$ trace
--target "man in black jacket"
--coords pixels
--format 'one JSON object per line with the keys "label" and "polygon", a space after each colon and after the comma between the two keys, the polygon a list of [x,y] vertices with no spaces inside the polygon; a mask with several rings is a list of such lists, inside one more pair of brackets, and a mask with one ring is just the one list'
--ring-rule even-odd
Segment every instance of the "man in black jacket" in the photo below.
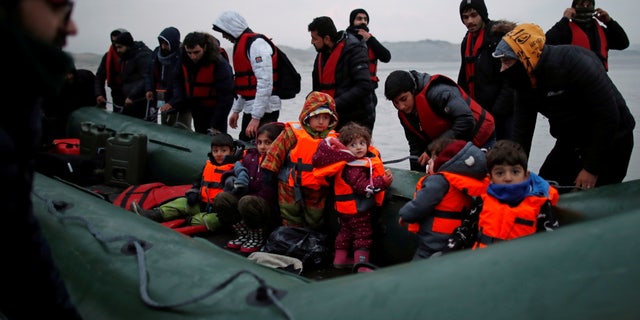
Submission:
{"label": "man in black jacket", "polygon": [[520,24],[502,38],[493,55],[502,61],[501,71],[516,90],[516,102],[514,116],[514,140],[522,145],[529,154],[538,112],[548,119],[550,134],[557,140],[538,173],[544,178],[558,182],[562,186],[573,186],[577,189],[587,189],[603,185],[622,182],[626,175],[633,147],[633,132],[635,121],[622,96],[593,52],[582,47],[570,45],[545,45],[545,34],[536,24]]}
{"label": "man in black jacket", "polygon": [[[389,62],[391,58],[391,52],[381,44],[376,37],[371,34],[368,26],[370,22],[370,16],[364,9],[359,8],[353,10],[350,14],[349,22],[350,24],[346,31],[354,35],[365,42],[368,49],[369,68],[372,84],[374,91],[378,86],[379,79],[377,75],[377,65],[378,61],[385,63]],[[377,106],[377,97],[374,92],[372,99],[374,107]]]}
{"label": "man in black jacket", "polygon": [[488,14],[486,6],[483,0],[462,0],[460,4],[460,18],[468,30],[463,39],[461,46],[461,63],[457,82],[469,95],[494,116],[496,131],[496,139],[510,139],[513,130],[512,124],[514,96],[513,91],[506,83],[500,73],[500,62],[491,56],[502,36],[506,33],[505,29],[512,29],[516,24],[504,20],[494,21],[490,20]]}
{"label": "man in black jacket", "polygon": [[361,124],[373,131],[375,119],[375,109],[372,99],[374,91],[369,70],[369,61],[367,57],[367,48],[364,42],[347,32],[342,31],[338,32],[331,18],[324,16],[315,19],[307,26],[311,36],[311,41],[317,51],[312,74],[312,90],[326,93],[334,98],[339,119],[338,126],[334,129],[339,130],[343,125],[351,121]]}
{"label": "man in black jacket", "polygon": [[117,53],[121,61],[122,68],[120,76],[122,83],[122,92],[125,99],[123,108],[119,111],[117,107],[113,110],[131,116],[142,119],[147,119],[149,115],[149,105],[146,100],[145,77],[149,71],[152,51],[142,41],[135,41],[129,32],[124,32],[117,37],[114,44]]}

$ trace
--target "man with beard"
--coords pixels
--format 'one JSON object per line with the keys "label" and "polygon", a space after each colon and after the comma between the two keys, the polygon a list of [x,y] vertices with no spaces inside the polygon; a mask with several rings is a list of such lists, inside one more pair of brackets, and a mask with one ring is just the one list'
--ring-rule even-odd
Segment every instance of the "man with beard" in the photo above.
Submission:
{"label": "man with beard", "polygon": [[626,49],[629,45],[629,40],[623,28],[615,21],[610,16],[607,11],[600,8],[595,8],[595,0],[573,0],[571,7],[565,10],[562,18],[550,29],[546,32],[546,44],[554,45],[565,44],[570,44],[582,46],[595,52],[601,60],[608,71],[608,49],[621,50]]}
{"label": "man with beard", "polygon": [[633,147],[633,132],[635,121],[623,97],[609,77],[598,56],[591,51],[578,46],[568,45],[546,45],[544,32],[538,25],[525,23],[517,26],[503,37],[492,56],[501,60],[501,71],[516,91],[516,101],[514,115],[514,140],[522,145],[529,154],[538,112],[548,119],[550,134],[556,139],[556,143],[546,158],[538,174],[548,180],[556,181],[561,186],[573,186],[577,189],[585,189],[622,182],[626,175]]}
{"label": "man with beard", "polygon": [[[1,74],[8,80],[0,88],[1,97],[14,97],[11,102],[5,101],[4,108],[13,110],[11,114],[0,118],[0,179],[5,187],[0,194],[0,201],[3,205],[2,220],[0,224],[0,251],[2,255],[0,266],[0,319],[37,319],[43,316],[58,319],[82,319],[75,307],[52,254],[50,246],[33,211],[32,197],[34,173],[34,158],[40,144],[43,97],[49,97],[57,94],[62,86],[66,75],[72,70],[73,65],[71,57],[64,53],[61,48],[66,45],[67,36],[77,34],[76,24],[71,18],[73,2],[68,0],[6,0],[0,2],[0,31],[3,37],[2,61],[6,62]],[[69,243],[71,251],[74,243]]]}
{"label": "man with beard", "polygon": [[505,82],[500,73],[500,62],[490,56],[503,35],[514,27],[514,23],[503,20],[494,21],[489,19],[488,12],[484,0],[462,0],[459,9],[461,19],[467,30],[461,45],[461,62],[457,82],[465,91],[485,109],[493,115],[495,121],[496,135],[497,140],[510,138],[513,131],[512,127],[513,105],[514,98],[513,91]]}
{"label": "man with beard", "polygon": [[373,132],[375,117],[375,109],[372,99],[374,91],[369,70],[369,60],[367,56],[367,48],[364,42],[358,39],[352,34],[342,31],[338,32],[331,18],[326,16],[321,16],[314,19],[308,26],[311,37],[311,42],[317,52],[312,73],[312,90],[327,93],[335,100],[339,120],[336,130],[340,129],[345,124],[352,121],[367,127]]}
{"label": "man with beard", "polygon": [[[354,35],[359,39],[363,40],[366,44],[368,49],[369,66],[369,70],[371,74],[371,80],[374,91],[378,86],[379,79],[377,75],[377,65],[378,61],[385,63],[389,62],[391,58],[390,51],[380,43],[377,38],[372,35],[368,27],[370,20],[369,14],[363,8],[359,8],[353,10],[350,14],[349,22],[350,24],[346,31]],[[377,97],[374,92],[372,99],[374,107],[377,105]]]}
{"label": "man with beard", "polygon": [[114,103],[114,111],[127,115],[141,119],[147,119],[149,111],[147,102],[145,98],[145,82],[144,77],[148,72],[151,59],[151,51],[142,41],[135,41],[129,32],[124,32],[115,39],[114,45],[122,67],[120,77],[122,84],[122,91],[124,99],[124,105],[119,108]]}
{"label": "man with beard", "polygon": [[191,122],[192,118],[190,110],[177,110],[177,97],[175,97],[173,85],[182,85],[174,81],[176,72],[180,72],[180,31],[176,28],[172,26],[164,29],[158,36],[158,45],[151,55],[151,59],[149,71],[145,76],[145,88],[146,92],[145,96],[151,108],[156,108],[161,110],[161,122],[163,125],[174,126],[178,122],[182,128],[191,128]]}

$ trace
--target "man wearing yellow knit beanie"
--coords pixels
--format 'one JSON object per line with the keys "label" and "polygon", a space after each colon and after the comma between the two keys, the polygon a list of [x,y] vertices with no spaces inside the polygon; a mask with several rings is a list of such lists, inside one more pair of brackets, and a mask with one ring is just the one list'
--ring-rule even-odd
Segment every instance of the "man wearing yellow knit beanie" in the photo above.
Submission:
{"label": "man wearing yellow knit beanie", "polygon": [[538,174],[563,186],[575,186],[574,190],[588,189],[593,187],[621,182],[626,175],[633,146],[633,132],[635,121],[622,96],[610,78],[598,57],[591,50],[569,45],[546,45],[544,31],[536,24],[524,23],[517,26],[503,37],[493,54],[494,58],[501,58],[501,72],[517,92],[514,120],[514,140],[519,143],[530,153],[532,139],[538,112],[548,119],[550,133],[557,141],[547,156]]}

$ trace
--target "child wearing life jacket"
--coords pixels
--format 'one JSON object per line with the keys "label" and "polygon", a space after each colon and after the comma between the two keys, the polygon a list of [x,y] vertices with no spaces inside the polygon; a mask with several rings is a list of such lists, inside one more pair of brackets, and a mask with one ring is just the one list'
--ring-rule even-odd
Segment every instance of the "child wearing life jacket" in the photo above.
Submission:
{"label": "child wearing life jacket", "polygon": [[[247,149],[242,159],[236,162],[235,167],[241,166],[247,170],[247,183],[239,181],[242,177],[232,177],[228,180],[225,180],[227,184],[236,184],[245,185],[249,188],[233,188],[229,191],[225,191],[217,195],[213,201],[213,211],[217,213],[220,222],[224,225],[230,225],[236,234],[236,238],[228,241],[227,248],[237,249],[244,253],[251,253],[259,250],[263,244],[265,232],[275,226],[274,216],[280,214],[277,210],[277,191],[276,184],[265,185],[263,181],[263,171],[260,166],[270,146],[284,128],[284,123],[272,122],[263,125],[258,128],[255,141],[256,147]],[[231,175],[234,171],[228,171]]]}
{"label": "child wearing life jacket", "polygon": [[[371,145],[371,134],[368,128],[350,121],[339,132],[339,139],[333,138],[328,138],[320,144],[313,158],[314,174],[318,177],[334,177],[334,190],[335,200],[334,207],[338,215],[340,227],[334,243],[335,253],[333,264],[336,269],[351,268],[354,263],[369,263],[369,255],[372,242],[373,229],[372,224],[372,210],[377,206],[381,206],[384,199],[384,190],[390,186],[393,180],[393,176],[390,170],[384,168],[379,151]],[[360,267],[358,272],[372,271],[368,268]]]}
{"label": "child wearing life jacket", "polygon": [[399,211],[399,224],[403,225],[407,223],[416,224],[419,243],[413,259],[416,260],[430,257],[435,254],[441,254],[446,248],[450,237],[457,227],[461,226],[463,220],[472,204],[472,197],[479,196],[486,191],[488,185],[486,159],[484,152],[470,142],[460,140],[442,139],[437,139],[429,145],[430,157],[427,175],[418,182],[413,200],[406,203]]}
{"label": "child wearing life jacket", "polygon": [[335,109],[335,102],[331,96],[325,93],[315,91],[308,94],[303,107],[299,116],[299,122],[287,122],[284,129],[271,146],[264,159],[261,166],[265,170],[265,179],[267,183],[276,173],[278,180],[278,201],[282,223],[286,226],[304,226],[314,229],[320,229],[324,223],[324,218],[323,214],[327,195],[329,191],[327,181],[323,179],[317,179],[313,174],[312,158],[319,143],[328,136],[337,137],[334,129],[339,119]]}
{"label": "child wearing life jacket", "polygon": [[[245,188],[249,178],[240,178],[247,175],[246,168],[233,166],[237,160],[236,149],[240,148],[229,134],[220,132],[213,135],[211,143],[211,151],[201,173],[200,177],[186,193],[185,197],[181,197],[151,210],[143,210],[135,201],[131,205],[131,211],[158,222],[163,222],[187,217],[189,225],[205,225],[210,232],[216,230],[221,224],[217,216],[212,209],[212,204],[215,197],[222,192],[225,186],[225,178],[231,176],[222,174],[233,169],[236,184],[231,188]],[[237,182],[245,180],[244,186]]]}
{"label": "child wearing life jacket", "polygon": [[489,177],[491,182],[486,193],[482,194],[482,208],[479,214],[477,240],[473,248],[482,248],[494,243],[513,239],[533,234],[540,231],[551,231],[556,229],[559,225],[551,209],[557,202],[559,198],[558,191],[545,180],[535,174],[527,170],[527,156],[524,150],[518,143],[507,140],[499,140],[487,154],[487,165]]}

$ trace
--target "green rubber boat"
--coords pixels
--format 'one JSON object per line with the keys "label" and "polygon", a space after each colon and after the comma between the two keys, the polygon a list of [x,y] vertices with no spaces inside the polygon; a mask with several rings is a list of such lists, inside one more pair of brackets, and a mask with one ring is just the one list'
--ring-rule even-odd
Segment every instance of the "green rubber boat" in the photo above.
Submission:
{"label": "green rubber boat", "polygon": [[[636,234],[640,221],[640,180],[563,195],[556,208],[562,225],[558,230],[500,243],[483,250],[467,250],[425,260],[410,262],[417,239],[397,224],[397,209],[412,197],[418,174],[394,168],[394,181],[377,222],[374,254],[380,267],[371,273],[350,274],[318,280],[261,265],[240,255],[220,247],[203,237],[189,237],[115,206],[90,190],[43,174],[36,174],[33,196],[34,210],[51,245],[54,256],[74,301],[86,319],[483,319],[640,319],[640,293],[640,238]],[[162,181],[168,184],[185,184],[200,170],[209,142],[206,136],[142,121],[89,107],[76,110],[69,118],[69,137],[77,136],[82,122],[100,123],[117,132],[141,133],[148,137],[147,153],[143,181]]]}

